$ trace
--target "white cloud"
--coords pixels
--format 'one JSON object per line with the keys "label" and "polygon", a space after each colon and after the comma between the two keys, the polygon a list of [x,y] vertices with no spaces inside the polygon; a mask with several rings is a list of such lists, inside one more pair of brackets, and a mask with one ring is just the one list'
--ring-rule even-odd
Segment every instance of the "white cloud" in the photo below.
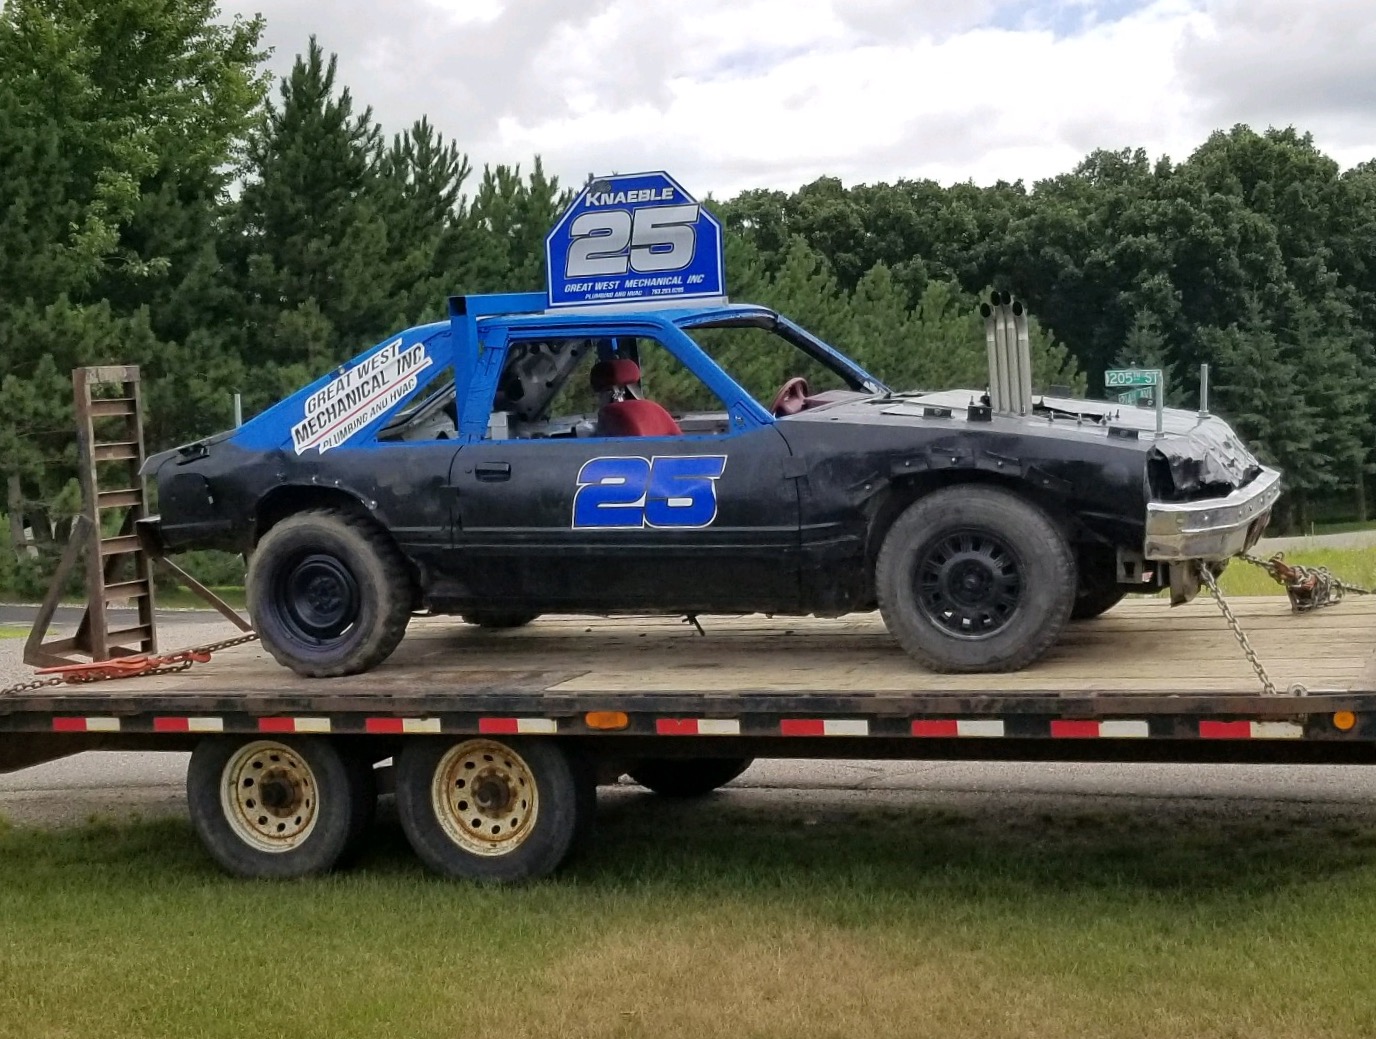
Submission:
{"label": "white cloud", "polygon": [[[1033,180],[1068,170],[1091,149],[1136,146],[1181,159],[1213,130],[1242,120],[1257,125],[1297,123],[1345,166],[1376,154],[1376,27],[1363,0],[1049,0],[1030,6],[995,0],[713,0],[674,5],[637,0],[438,0],[397,4],[277,0],[265,12],[280,71],[313,33],[340,56],[340,76],[393,132],[425,113],[478,162],[527,162],[536,153],[568,183],[591,173],[667,167],[692,191],[725,197],[747,187],[792,188],[825,173],[853,182],[913,176],[952,181]],[[250,10],[251,4],[227,3],[227,11]]]}

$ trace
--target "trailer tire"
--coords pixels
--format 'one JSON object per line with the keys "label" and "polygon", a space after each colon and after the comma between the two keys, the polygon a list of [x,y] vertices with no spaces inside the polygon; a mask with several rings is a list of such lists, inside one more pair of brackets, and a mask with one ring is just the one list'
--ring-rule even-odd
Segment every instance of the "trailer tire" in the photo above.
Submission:
{"label": "trailer tire", "polygon": [[911,504],[888,530],[876,563],[876,593],[885,624],[906,652],[931,671],[946,673],[1017,671],[1039,658],[1054,644],[1068,621],[1076,590],[1076,561],[1065,538],[1042,509],[1018,495],[999,488],[965,485],[941,489]]}
{"label": "trailer tire", "polygon": [[472,611],[461,614],[461,618],[465,623],[485,629],[496,630],[513,629],[528,625],[541,615],[537,612],[509,611],[497,611]]}
{"label": "trailer tire", "polygon": [[689,798],[705,795],[737,778],[753,764],[754,758],[666,758],[640,761],[627,773],[633,781],[661,796],[673,798]]}
{"label": "trailer tire", "polygon": [[209,854],[224,870],[236,876],[259,879],[286,879],[326,873],[337,866],[352,844],[357,844],[371,817],[371,800],[359,786],[358,776],[330,741],[314,737],[222,737],[205,738],[194,748],[187,774],[187,794],[191,821]]}
{"label": "trailer tire", "polygon": [[376,816],[380,786],[378,774],[374,767],[374,755],[346,749],[342,755],[349,778],[354,804],[349,833],[336,868],[346,868],[356,863],[366,850]]}
{"label": "trailer tire", "polygon": [[306,677],[331,677],[366,672],[388,658],[405,633],[415,599],[415,587],[405,559],[386,533],[365,517],[330,508],[303,511],[290,516],[271,527],[258,543],[247,575],[247,606],[263,645],[279,663]]}
{"label": "trailer tire", "polygon": [[538,739],[471,737],[457,741],[419,740],[406,744],[396,759],[396,803],[403,830],[416,853],[429,868],[442,875],[491,883],[513,883],[546,876],[559,868],[588,829],[594,796],[587,792],[592,776],[553,742]]}

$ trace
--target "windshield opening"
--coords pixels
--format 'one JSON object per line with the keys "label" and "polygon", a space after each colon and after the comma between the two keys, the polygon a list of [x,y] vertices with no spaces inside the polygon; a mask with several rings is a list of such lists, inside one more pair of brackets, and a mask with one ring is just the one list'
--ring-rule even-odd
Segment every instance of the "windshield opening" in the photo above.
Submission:
{"label": "windshield opening", "polygon": [[848,392],[871,394],[885,392],[882,383],[791,322],[772,314],[757,313],[687,324],[683,329],[711,359],[765,407],[769,407],[783,386],[799,376],[807,381],[807,394],[813,398]]}

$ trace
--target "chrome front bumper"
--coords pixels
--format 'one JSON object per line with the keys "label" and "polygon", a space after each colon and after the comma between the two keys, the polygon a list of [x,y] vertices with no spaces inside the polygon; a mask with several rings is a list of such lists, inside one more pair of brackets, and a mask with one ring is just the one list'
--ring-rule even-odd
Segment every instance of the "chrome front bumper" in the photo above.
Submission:
{"label": "chrome front bumper", "polygon": [[1245,486],[1224,497],[1183,503],[1148,502],[1144,554],[1147,559],[1162,561],[1205,560],[1223,560],[1248,549],[1259,539],[1266,526],[1270,510],[1281,493],[1281,474],[1274,469],[1263,468],[1261,473]]}

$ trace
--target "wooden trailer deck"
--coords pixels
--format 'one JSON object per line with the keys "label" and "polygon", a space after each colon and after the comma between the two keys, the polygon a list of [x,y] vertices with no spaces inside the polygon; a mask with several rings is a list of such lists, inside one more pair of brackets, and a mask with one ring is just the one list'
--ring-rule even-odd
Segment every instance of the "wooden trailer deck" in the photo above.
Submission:
{"label": "wooden trailer deck", "polygon": [[[941,675],[925,671],[898,648],[875,613],[838,618],[701,617],[705,637],[679,618],[545,618],[523,629],[488,633],[448,617],[416,618],[394,657],[369,674],[326,680],[302,679],[278,665],[257,645],[235,647],[184,673],[43,690],[24,699],[54,702],[70,698],[212,697],[365,699],[473,693],[592,695],[684,693],[959,695],[963,699],[982,693],[1079,698],[1084,694],[1143,697],[1166,694],[1256,696],[1260,685],[1214,603],[1206,597],[1176,609],[1159,600],[1128,600],[1096,620],[1072,624],[1058,645],[1039,663],[1021,672],[995,675]],[[1376,599],[1353,599],[1308,614],[1293,614],[1284,596],[1233,599],[1233,606],[1279,690],[1300,682],[1312,692],[1376,691]],[[178,649],[172,627],[163,633],[164,650]],[[16,707],[0,699],[0,714]]]}

